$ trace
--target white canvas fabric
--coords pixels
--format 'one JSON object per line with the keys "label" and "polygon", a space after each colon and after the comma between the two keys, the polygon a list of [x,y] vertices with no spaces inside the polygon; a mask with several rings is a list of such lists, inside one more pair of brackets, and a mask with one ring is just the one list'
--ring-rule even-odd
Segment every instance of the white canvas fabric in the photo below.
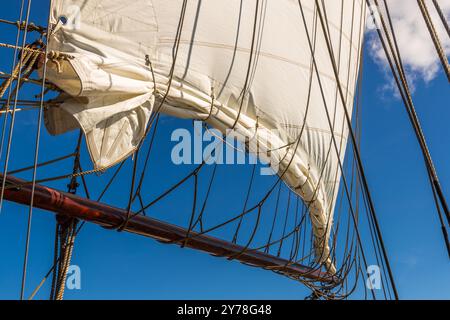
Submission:
{"label": "white canvas fabric", "polygon": [[[329,33],[346,101],[345,107],[341,102],[322,28],[318,19],[314,0],[302,0],[308,32],[305,28],[298,0],[209,0],[187,1],[184,19],[180,19],[183,5],[183,0],[53,0],[51,21],[56,26],[50,37],[49,49],[72,55],[71,60],[49,61],[48,79],[67,93],[63,104],[46,111],[46,125],[51,134],[60,134],[80,127],[85,134],[91,157],[96,168],[107,168],[132,153],[143,137],[150,114],[156,111],[183,118],[201,119],[221,131],[234,127],[237,131],[274,150],[266,157],[273,163],[280,162],[278,172],[286,183],[309,205],[314,234],[317,261],[324,263],[330,272],[336,271],[330,256],[329,242],[334,208],[340,180],[339,162],[344,160],[348,131],[345,120],[344,107],[351,114],[357,77],[366,11],[364,0],[324,0],[325,8],[320,9],[327,15]],[[319,78],[316,74],[308,41],[309,34],[313,43]],[[339,150],[339,156],[332,143],[332,131]],[[180,45],[176,54],[174,48],[175,42]],[[256,152],[252,143],[248,152]],[[176,30],[181,30],[178,42]]]}

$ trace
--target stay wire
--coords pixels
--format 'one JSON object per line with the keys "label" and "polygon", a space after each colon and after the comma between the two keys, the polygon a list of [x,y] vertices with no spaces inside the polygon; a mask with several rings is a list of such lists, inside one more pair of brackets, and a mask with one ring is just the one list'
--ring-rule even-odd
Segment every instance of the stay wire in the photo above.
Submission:
{"label": "stay wire", "polygon": [[[427,172],[430,177],[432,191],[434,193],[434,199],[439,199],[439,203],[436,203],[437,212],[440,217],[440,221],[442,221],[440,207],[442,206],[448,222],[450,225],[450,215],[446,199],[443,193],[435,167],[429,151],[428,146],[417,115],[409,88],[398,45],[391,19],[390,24],[393,41],[391,39],[382,15],[381,14],[380,18],[385,36],[389,46],[390,51],[389,51],[384,38],[379,27],[377,28],[377,32],[388,62],[401,97],[409,118],[422,151]],[[446,243],[446,247],[450,249],[450,246],[447,240],[448,238],[447,231],[445,225],[442,225],[442,229]],[[390,19],[389,9],[385,1],[385,6],[388,19]],[[375,0],[375,4],[378,6],[378,1]]]}
{"label": "stay wire", "polygon": [[[326,43],[332,65],[335,78],[338,84],[339,93],[345,114],[345,116],[349,130],[355,156],[356,156],[358,167],[361,177],[363,181],[363,188],[367,196],[369,204],[371,215],[373,216],[378,236],[380,240],[381,246],[388,271],[395,298],[398,299],[398,294],[395,283],[386,248],[383,241],[381,231],[372,198],[370,193],[366,176],[360,153],[355,135],[352,129],[351,119],[345,104],[346,99],[344,97],[343,91],[341,86],[334,56],[333,49],[330,44],[329,40],[325,35]],[[320,21],[325,34],[325,25],[322,13],[318,5],[318,9]],[[319,0],[316,0],[317,5]]]}

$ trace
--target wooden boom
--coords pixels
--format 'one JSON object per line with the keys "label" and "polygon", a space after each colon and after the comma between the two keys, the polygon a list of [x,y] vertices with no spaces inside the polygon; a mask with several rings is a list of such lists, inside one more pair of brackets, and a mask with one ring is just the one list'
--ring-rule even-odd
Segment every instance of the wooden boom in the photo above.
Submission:
{"label": "wooden boom", "polygon": [[[295,277],[300,277],[322,282],[335,283],[337,279],[325,272],[305,266],[259,251],[250,249],[204,234],[199,234],[194,231],[189,231],[189,240],[185,241],[189,230],[184,228],[145,216],[132,214],[123,230],[155,239],[162,242],[182,245],[194,249],[206,252],[212,255],[222,257],[230,257],[243,263],[283,273]],[[124,224],[127,218],[127,211],[104,204],[37,184],[35,184],[34,207],[67,216],[94,223],[104,227],[113,229]],[[4,199],[10,201],[29,206],[31,197],[32,187],[30,183],[12,176],[7,176],[4,194]],[[0,174],[0,182],[4,176]]]}

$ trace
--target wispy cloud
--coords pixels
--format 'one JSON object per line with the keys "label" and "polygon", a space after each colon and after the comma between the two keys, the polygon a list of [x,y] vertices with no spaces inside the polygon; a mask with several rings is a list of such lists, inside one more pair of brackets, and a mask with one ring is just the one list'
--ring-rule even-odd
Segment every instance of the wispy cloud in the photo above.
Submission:
{"label": "wispy cloud", "polygon": [[[387,0],[392,19],[402,59],[407,73],[408,79],[413,87],[419,81],[430,82],[437,76],[441,69],[440,61],[416,0]],[[379,40],[374,31],[370,31],[368,36],[369,40],[369,47],[372,58],[383,68],[387,68],[387,62],[384,51]],[[434,7],[432,1],[426,1],[429,10],[447,55],[450,55],[450,40]],[[450,19],[450,0],[440,0],[439,3],[444,14]],[[384,88],[392,88],[392,83],[389,82]],[[382,9],[381,15],[386,16]]]}

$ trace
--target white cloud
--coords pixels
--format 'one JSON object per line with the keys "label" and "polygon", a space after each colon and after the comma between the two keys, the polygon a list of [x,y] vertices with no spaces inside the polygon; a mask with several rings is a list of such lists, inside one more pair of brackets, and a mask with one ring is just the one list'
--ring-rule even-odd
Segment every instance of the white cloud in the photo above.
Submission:
{"label": "white cloud", "polygon": [[[416,0],[387,0],[393,23],[400,51],[407,73],[408,79],[413,87],[418,80],[428,82],[434,79],[441,70],[441,64],[430,35]],[[450,55],[450,40],[437,13],[431,0],[427,0],[426,2],[442,44],[447,55]],[[374,31],[369,31],[369,46],[372,57],[383,67],[387,67],[387,61],[380,42]],[[440,0],[439,3],[444,14],[450,19],[450,0]],[[382,1],[378,1],[383,9]],[[382,9],[381,15],[386,16]]]}

